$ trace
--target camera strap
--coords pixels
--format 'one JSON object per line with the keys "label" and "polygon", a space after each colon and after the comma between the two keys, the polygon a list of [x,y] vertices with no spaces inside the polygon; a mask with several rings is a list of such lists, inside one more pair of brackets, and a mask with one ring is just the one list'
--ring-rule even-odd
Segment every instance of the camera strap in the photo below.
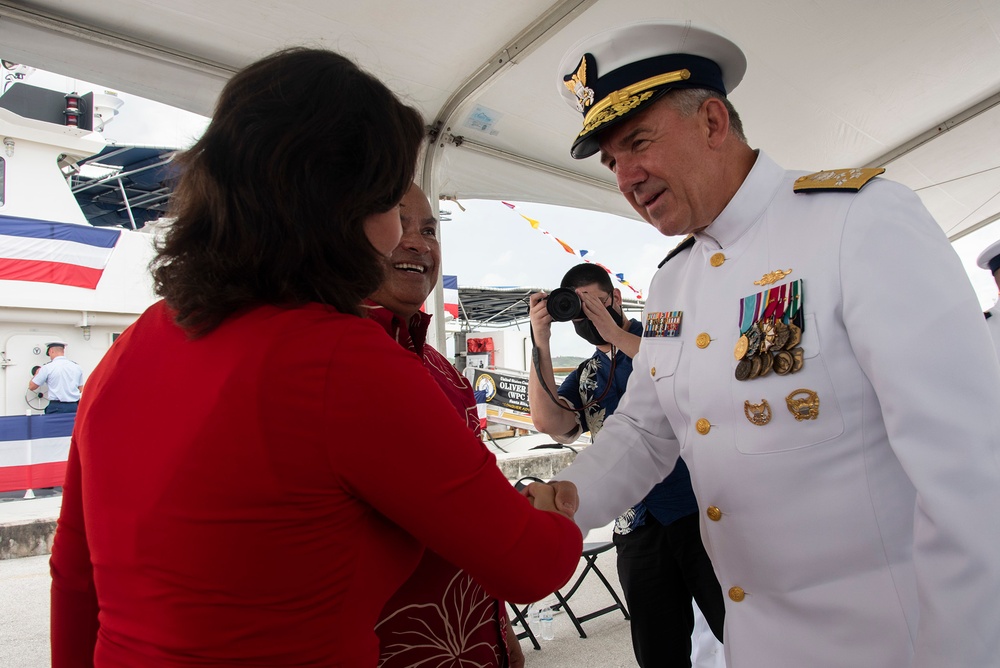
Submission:
{"label": "camera strap", "polygon": [[[529,323],[529,333],[532,345],[532,362],[539,382],[546,394],[553,403],[563,410],[582,414],[588,409],[604,400],[614,382],[618,349],[613,344],[609,354],[610,360],[609,379],[603,392],[597,397],[579,408],[568,407],[562,402],[558,401],[548,386],[543,377],[540,366],[540,355],[534,340],[533,329]],[[578,378],[583,366],[591,360],[587,359],[577,368]]]}

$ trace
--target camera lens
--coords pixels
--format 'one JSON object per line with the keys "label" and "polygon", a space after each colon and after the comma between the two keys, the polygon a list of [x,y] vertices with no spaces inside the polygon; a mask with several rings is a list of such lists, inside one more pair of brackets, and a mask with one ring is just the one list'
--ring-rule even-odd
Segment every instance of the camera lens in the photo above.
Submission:
{"label": "camera lens", "polygon": [[578,294],[572,288],[559,288],[552,291],[546,300],[546,307],[549,314],[554,321],[563,322],[583,317],[582,301]]}

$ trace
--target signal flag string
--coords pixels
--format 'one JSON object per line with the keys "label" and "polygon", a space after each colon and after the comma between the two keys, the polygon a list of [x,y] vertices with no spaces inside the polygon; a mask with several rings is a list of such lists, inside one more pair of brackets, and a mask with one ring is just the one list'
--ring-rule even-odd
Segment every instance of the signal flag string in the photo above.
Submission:
{"label": "signal flag string", "polygon": [[580,251],[576,251],[573,247],[541,227],[539,221],[531,218],[517,211],[516,205],[501,200],[501,203],[518,213],[518,215],[528,222],[532,228],[541,232],[552,240],[557,244],[566,252],[581,258],[585,262],[597,265],[606,271],[615,280],[622,285],[630,289],[639,299],[643,298],[641,291],[638,290],[627,281],[623,273],[616,273],[601,263],[586,258],[590,251],[581,249]]}

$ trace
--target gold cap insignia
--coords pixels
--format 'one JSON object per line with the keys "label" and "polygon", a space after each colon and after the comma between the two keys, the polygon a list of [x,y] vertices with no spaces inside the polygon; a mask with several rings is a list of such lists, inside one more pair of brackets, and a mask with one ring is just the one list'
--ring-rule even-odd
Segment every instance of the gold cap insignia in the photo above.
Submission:
{"label": "gold cap insignia", "polygon": [[582,58],[575,74],[564,76],[564,85],[577,97],[577,110],[582,112],[594,102],[594,92],[592,88],[587,87],[587,78],[588,58],[593,65],[594,58],[591,54],[587,53]]}
{"label": "gold cap insignia", "polygon": [[851,192],[857,192],[874,178],[885,172],[885,168],[853,168],[837,170],[827,170],[800,177],[795,182],[793,188],[794,192],[799,193],[827,190],[839,190]]}

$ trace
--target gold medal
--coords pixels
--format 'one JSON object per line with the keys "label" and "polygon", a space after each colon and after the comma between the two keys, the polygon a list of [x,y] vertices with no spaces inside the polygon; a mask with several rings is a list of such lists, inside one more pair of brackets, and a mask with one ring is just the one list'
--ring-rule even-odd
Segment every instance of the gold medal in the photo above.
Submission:
{"label": "gold medal", "polygon": [[775,324],[771,321],[764,321],[759,323],[759,327],[762,335],[761,347],[761,351],[765,352],[769,351],[774,344],[775,340]]}
{"label": "gold medal", "polygon": [[788,409],[792,414],[796,421],[810,420],[814,420],[818,418],[819,405],[820,403],[817,393],[808,389],[802,388],[794,391],[786,397],[786,402]]}
{"label": "gold medal", "polygon": [[785,350],[790,350],[798,346],[801,341],[802,331],[798,326],[793,323],[788,323],[789,335],[788,340],[784,346]]}
{"label": "gold medal", "polygon": [[761,404],[751,404],[748,400],[744,402],[744,410],[746,418],[753,424],[759,426],[764,426],[770,422],[772,415],[771,409],[766,399],[762,399]]}
{"label": "gold medal", "polygon": [[757,323],[754,323],[746,333],[745,335],[748,340],[748,346],[746,356],[753,357],[759,353],[762,336]]}
{"label": "gold medal", "polygon": [[759,375],[761,377],[768,375],[772,369],[773,363],[773,356],[769,353],[764,352],[761,356],[761,369]]}
{"label": "gold medal", "polygon": [[804,351],[800,346],[791,350],[790,353],[793,357],[793,364],[791,369],[791,373],[799,372],[804,364]]}
{"label": "gold medal", "polygon": [[773,369],[775,373],[782,376],[788,374],[793,367],[794,361],[792,354],[787,351],[783,350],[775,354],[774,358]]}
{"label": "gold medal", "polygon": [[751,366],[751,361],[745,358],[740,360],[736,367],[735,374],[735,378],[740,381],[744,381],[748,379],[750,374]]}
{"label": "gold medal", "polygon": [[789,326],[780,320],[776,320],[774,324],[775,328],[774,349],[779,350],[783,349],[787,343],[790,335]]}
{"label": "gold medal", "polygon": [[735,347],[734,352],[735,359],[742,360],[746,354],[749,345],[749,341],[746,335],[741,335]]}

